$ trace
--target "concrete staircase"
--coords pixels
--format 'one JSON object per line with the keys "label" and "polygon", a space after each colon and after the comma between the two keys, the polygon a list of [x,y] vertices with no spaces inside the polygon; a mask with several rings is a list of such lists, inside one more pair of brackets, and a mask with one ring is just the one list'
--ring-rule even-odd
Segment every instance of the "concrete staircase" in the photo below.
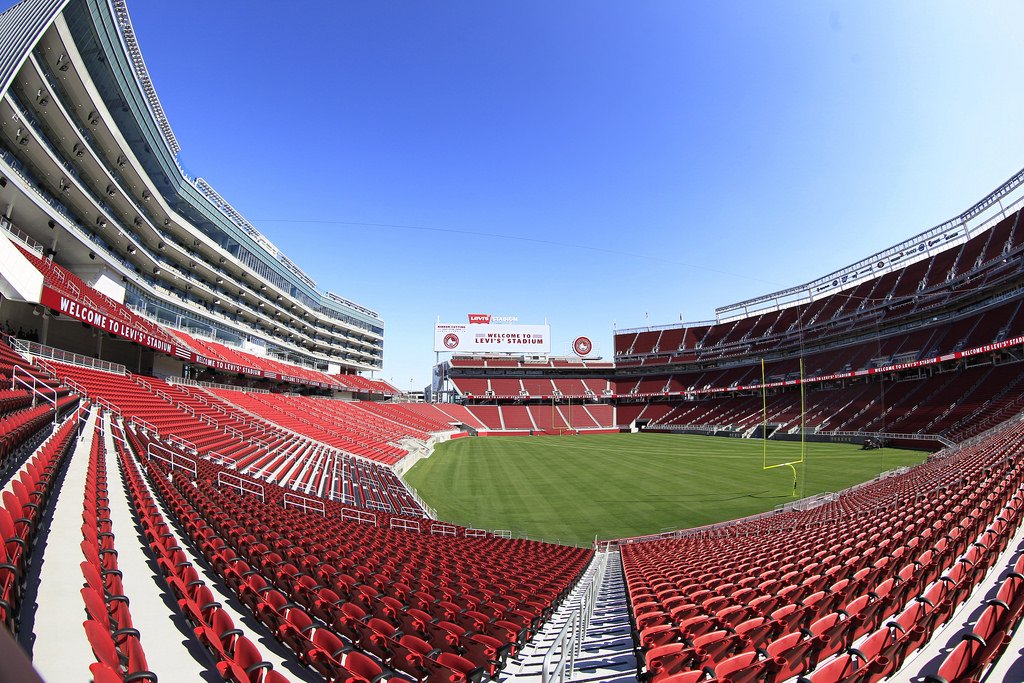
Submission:
{"label": "concrete staircase", "polygon": [[[624,683],[635,681],[637,665],[631,634],[627,602],[620,555],[617,548],[598,553],[584,577],[536,637],[507,666],[501,678],[519,683],[543,683],[547,681],[594,681]],[[566,647],[569,652],[562,670],[558,665],[559,655],[557,650],[546,664],[545,658],[558,643],[569,624],[586,604],[589,589],[598,581],[592,614],[588,618],[584,613],[580,618],[583,628],[581,641],[574,647]],[[606,563],[601,570],[600,563]]]}

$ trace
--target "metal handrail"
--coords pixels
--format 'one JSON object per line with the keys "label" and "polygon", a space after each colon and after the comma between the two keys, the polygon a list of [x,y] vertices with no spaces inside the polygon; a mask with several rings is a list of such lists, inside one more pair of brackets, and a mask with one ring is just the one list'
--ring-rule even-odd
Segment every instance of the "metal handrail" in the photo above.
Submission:
{"label": "metal handrail", "polygon": [[576,662],[582,650],[583,641],[586,637],[607,566],[609,553],[618,551],[607,551],[595,553],[592,565],[582,579],[589,582],[578,605],[573,607],[566,622],[560,630],[544,655],[541,672],[541,683],[564,683],[573,677]]}
{"label": "metal handrail", "polygon": [[[33,375],[29,373],[20,365],[15,365],[12,372],[12,380],[11,389],[16,388],[16,385],[20,384],[30,391],[32,395],[32,406],[34,407],[37,403],[37,397],[53,405],[54,413],[54,424],[56,425],[58,419],[57,390],[41,382]],[[44,390],[39,387],[43,387],[53,393],[53,397],[48,396]],[[32,381],[19,377],[19,372]]]}
{"label": "metal handrail", "polygon": [[[168,463],[172,470],[176,468],[190,473],[194,479],[197,477],[197,465],[195,460],[181,455],[172,450],[151,441],[147,446],[147,456],[151,459],[157,459]],[[161,452],[169,454],[170,458],[160,453]]]}

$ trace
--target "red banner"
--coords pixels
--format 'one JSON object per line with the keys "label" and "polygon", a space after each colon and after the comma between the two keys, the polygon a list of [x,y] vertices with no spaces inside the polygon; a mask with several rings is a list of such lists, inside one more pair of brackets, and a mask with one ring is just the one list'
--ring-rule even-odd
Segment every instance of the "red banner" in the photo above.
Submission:
{"label": "red banner", "polygon": [[78,302],[63,295],[47,286],[43,286],[40,303],[49,308],[69,317],[86,323],[121,338],[167,354],[178,355],[178,347],[152,335],[145,331]]}

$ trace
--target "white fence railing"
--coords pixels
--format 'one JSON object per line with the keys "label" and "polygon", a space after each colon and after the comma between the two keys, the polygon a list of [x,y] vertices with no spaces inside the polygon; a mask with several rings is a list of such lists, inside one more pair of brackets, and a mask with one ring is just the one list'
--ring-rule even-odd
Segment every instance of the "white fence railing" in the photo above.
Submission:
{"label": "white fence railing", "polygon": [[376,514],[355,509],[346,509],[348,508],[342,510],[342,514],[341,516],[343,520],[350,520],[362,523],[368,523],[377,526],[377,518]]}
{"label": "white fence railing", "polygon": [[179,469],[189,473],[193,478],[197,478],[197,465],[195,460],[181,455],[170,449],[164,447],[156,443],[150,442],[147,447],[147,458],[160,460],[166,462],[172,470]]}
{"label": "white fence railing", "polygon": [[32,405],[35,406],[40,398],[54,407],[54,421],[56,424],[57,418],[57,391],[53,388],[39,381],[35,376],[28,373],[25,369],[18,365],[13,367],[11,388],[15,389],[19,384],[29,390],[32,395]]}
{"label": "white fence railing", "polygon": [[200,381],[189,378],[168,377],[164,379],[169,383],[174,384],[224,390],[239,391],[249,393],[271,393],[265,389],[237,386],[219,383]]}
{"label": "white fence railing", "polygon": [[74,353],[48,346],[35,342],[31,342],[19,339],[12,339],[12,347],[22,355],[53,360],[62,363],[85,367],[123,376],[127,370],[123,364],[113,363]]}
{"label": "white fence railing", "polygon": [[129,424],[143,431],[146,431],[158,437],[159,433],[158,429],[151,423],[137,416],[132,416],[129,421]]}
{"label": "white fence railing", "polygon": [[103,397],[98,397],[94,400],[97,404],[114,414],[120,416],[122,415],[120,408],[109,401]]}
{"label": "white fence railing", "polygon": [[235,489],[240,492],[258,497],[261,501],[265,501],[265,490],[263,485],[224,471],[219,471],[217,479],[218,487],[225,486]]}
{"label": "white fence railing", "polygon": [[931,440],[936,441],[947,447],[952,447],[957,444],[941,434],[900,433],[880,432],[848,431],[832,430],[833,431],[823,430],[825,431],[814,432],[815,434],[841,437],[866,437],[879,438],[885,440]]}
{"label": "white fence railing", "polygon": [[288,492],[283,495],[283,507],[287,508],[292,507],[300,509],[306,512],[314,512],[326,517],[326,510],[323,501]]}
{"label": "white fence railing", "polygon": [[167,438],[167,442],[191,453],[198,454],[198,449],[194,443],[177,435],[171,435]]}
{"label": "white fence railing", "polygon": [[420,523],[416,520],[409,520],[401,518],[391,518],[390,523],[390,528],[395,529],[400,529],[410,531],[420,531]]}

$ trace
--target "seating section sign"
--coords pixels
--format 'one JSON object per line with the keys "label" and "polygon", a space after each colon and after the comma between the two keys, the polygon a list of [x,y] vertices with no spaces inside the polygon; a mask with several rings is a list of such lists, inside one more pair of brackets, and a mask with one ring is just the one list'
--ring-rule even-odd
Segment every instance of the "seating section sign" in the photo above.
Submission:
{"label": "seating section sign", "polygon": [[435,327],[434,340],[434,352],[481,353],[489,352],[545,354],[550,353],[550,329],[548,325],[437,323]]}

